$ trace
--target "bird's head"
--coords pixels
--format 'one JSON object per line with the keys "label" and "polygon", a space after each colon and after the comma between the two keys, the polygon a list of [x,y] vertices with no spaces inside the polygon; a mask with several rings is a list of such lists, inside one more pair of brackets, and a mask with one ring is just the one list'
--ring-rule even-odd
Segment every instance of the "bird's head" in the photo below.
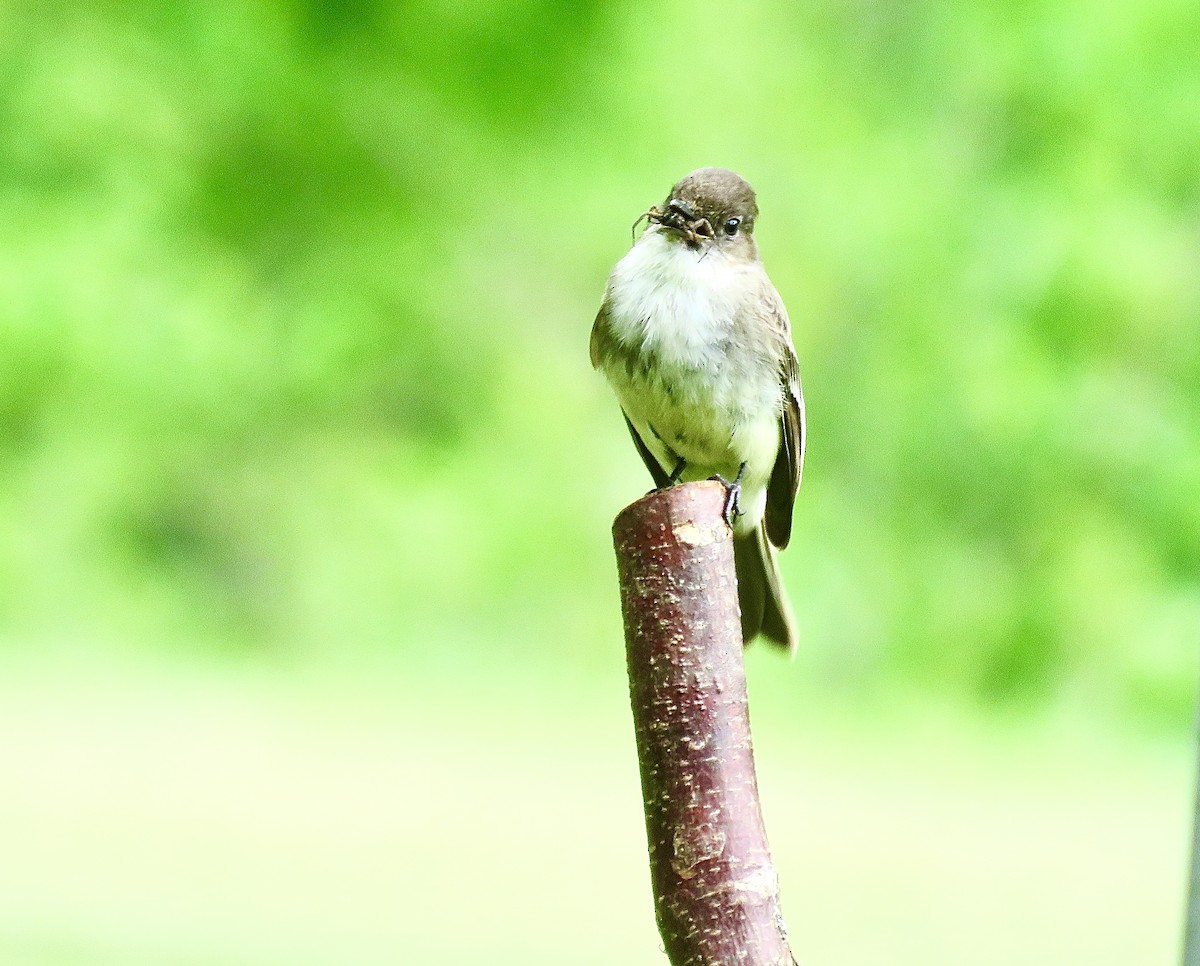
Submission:
{"label": "bird's head", "polygon": [[692,172],[676,183],[662,205],[653,207],[643,215],[653,226],[698,252],[716,249],[741,257],[753,259],[757,254],[753,238],[753,232],[758,210],[754,191],[746,181],[734,172],[723,168],[707,167]]}

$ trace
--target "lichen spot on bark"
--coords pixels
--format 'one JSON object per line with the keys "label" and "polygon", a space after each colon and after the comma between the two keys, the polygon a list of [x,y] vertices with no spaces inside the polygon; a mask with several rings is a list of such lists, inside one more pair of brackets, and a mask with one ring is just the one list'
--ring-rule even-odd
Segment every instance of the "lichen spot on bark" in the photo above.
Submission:
{"label": "lichen spot on bark", "polygon": [[723,523],[720,527],[698,525],[695,521],[686,520],[672,526],[676,542],[691,546],[705,546],[719,541],[725,535],[721,532],[726,529]]}
{"label": "lichen spot on bark", "polygon": [[683,879],[690,879],[697,874],[700,863],[720,856],[725,849],[726,839],[725,832],[708,823],[702,823],[693,827],[683,824],[677,825],[673,838],[673,848],[674,854],[671,862],[673,870]]}

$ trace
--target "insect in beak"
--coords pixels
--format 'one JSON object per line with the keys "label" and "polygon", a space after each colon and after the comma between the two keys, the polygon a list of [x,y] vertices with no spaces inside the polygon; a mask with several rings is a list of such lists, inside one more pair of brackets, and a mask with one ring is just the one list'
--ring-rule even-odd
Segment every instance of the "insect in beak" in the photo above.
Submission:
{"label": "insect in beak", "polygon": [[699,247],[701,240],[706,238],[711,239],[716,235],[707,217],[696,217],[694,209],[685,202],[673,198],[668,204],[665,212],[657,206],[651,208],[640,217],[634,226],[634,231],[643,218],[653,224],[660,224],[678,234],[692,247]]}

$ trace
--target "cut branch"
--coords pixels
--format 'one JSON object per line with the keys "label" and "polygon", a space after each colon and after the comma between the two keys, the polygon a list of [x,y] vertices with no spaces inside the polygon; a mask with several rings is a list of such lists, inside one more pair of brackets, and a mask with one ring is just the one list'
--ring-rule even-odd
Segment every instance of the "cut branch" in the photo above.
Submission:
{"label": "cut branch", "polygon": [[622,511],[614,524],[632,705],[643,792],[652,882],[659,928],[671,966],[793,966],[780,907],[776,873],[770,857],[760,810],[749,725],[732,538],[723,518],[724,487],[718,482],[702,482],[656,491]]}
{"label": "cut branch", "polygon": [[[1190,873],[1184,925],[1184,945],[1182,959],[1183,966],[1200,966],[1200,761],[1198,761],[1196,773],[1197,787],[1193,804],[1192,849],[1190,859]],[[1200,750],[1200,724],[1196,736],[1198,750]]]}

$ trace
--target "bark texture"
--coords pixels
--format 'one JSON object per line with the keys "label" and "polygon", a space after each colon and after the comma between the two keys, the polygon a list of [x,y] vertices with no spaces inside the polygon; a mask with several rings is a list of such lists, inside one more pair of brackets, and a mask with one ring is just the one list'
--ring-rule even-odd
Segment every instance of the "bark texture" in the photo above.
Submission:
{"label": "bark texture", "polygon": [[632,704],[644,801],[652,884],[659,928],[671,966],[793,966],[780,907],[776,874],[769,852],[759,804],[748,715],[732,537],[722,517],[725,488],[718,482],[699,482],[656,491],[624,510],[614,523]]}
{"label": "bark texture", "polygon": [[[1183,966],[1200,966],[1200,761],[1197,761],[1197,791],[1194,799],[1192,839],[1189,884],[1185,915],[1182,962]],[[1198,751],[1200,749],[1200,724],[1197,730]]]}

